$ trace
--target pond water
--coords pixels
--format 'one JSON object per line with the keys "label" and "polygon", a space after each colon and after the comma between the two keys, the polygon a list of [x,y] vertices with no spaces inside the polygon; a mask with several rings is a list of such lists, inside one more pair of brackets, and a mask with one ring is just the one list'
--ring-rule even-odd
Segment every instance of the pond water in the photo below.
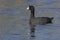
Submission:
{"label": "pond water", "polygon": [[[29,23],[30,11],[29,11],[26,9],[28,4],[25,6],[26,5],[22,6],[18,7],[20,6],[16,7],[18,6],[14,7],[9,7],[11,8],[7,7],[0,9],[0,40],[60,40],[60,10],[59,5],[56,4],[60,4],[60,1],[55,1],[57,0],[53,1],[52,0],[48,1],[47,0],[43,1],[41,0],[41,6],[42,4],[41,8],[39,5],[38,8],[35,4],[36,4],[40,5],[39,1],[40,3],[40,0],[36,1],[36,0],[35,1],[33,0],[32,3],[31,1],[31,0],[28,0],[28,1],[26,0],[28,2],[29,1],[31,2],[31,4],[35,6],[36,8],[36,12],[35,10],[36,16],[35,14],[36,17],[41,16],[43,16],[54,17],[53,22],[52,20],[53,24],[42,25],[38,25],[34,28],[36,28],[35,32],[35,36],[37,37],[30,37],[30,28]],[[35,3],[35,2],[36,2],[37,3]],[[49,5],[51,6],[48,6]],[[56,5],[57,5],[57,6],[56,7]],[[24,0],[23,0],[23,1],[24,1]]]}

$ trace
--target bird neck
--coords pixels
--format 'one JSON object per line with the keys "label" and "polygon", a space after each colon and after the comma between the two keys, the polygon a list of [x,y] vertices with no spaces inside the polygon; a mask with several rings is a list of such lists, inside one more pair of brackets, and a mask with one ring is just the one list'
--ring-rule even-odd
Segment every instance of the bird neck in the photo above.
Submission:
{"label": "bird neck", "polygon": [[34,11],[34,10],[32,10],[31,13],[30,18],[35,18],[34,14],[35,16]]}

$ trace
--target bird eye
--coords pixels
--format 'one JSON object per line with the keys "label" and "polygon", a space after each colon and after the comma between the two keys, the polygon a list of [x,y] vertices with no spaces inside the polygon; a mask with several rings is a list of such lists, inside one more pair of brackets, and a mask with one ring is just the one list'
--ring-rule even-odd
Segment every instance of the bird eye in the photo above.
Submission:
{"label": "bird eye", "polygon": [[27,7],[27,11],[29,8],[30,7]]}

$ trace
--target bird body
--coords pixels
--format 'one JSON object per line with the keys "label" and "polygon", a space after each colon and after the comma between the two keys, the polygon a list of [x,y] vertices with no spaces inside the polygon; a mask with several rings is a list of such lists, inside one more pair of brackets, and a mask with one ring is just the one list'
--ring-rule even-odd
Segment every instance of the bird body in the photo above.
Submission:
{"label": "bird body", "polygon": [[35,18],[31,18],[30,21],[32,25],[42,25],[50,23],[53,23],[51,22],[52,21],[48,22],[49,20],[48,19],[52,20],[52,17],[51,19],[47,17],[37,17]]}

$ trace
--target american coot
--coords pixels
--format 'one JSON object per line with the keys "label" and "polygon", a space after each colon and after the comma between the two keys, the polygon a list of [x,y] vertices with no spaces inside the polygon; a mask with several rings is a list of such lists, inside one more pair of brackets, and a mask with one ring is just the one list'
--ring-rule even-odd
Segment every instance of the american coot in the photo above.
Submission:
{"label": "american coot", "polygon": [[[34,11],[35,13],[35,7],[31,5],[28,5],[30,6],[26,9],[29,9],[31,13],[29,22],[30,26],[30,28],[31,32],[29,33],[34,34],[35,32],[35,26],[38,25],[43,25],[47,24],[52,23],[52,21],[53,17],[49,18],[50,17],[37,17],[33,16],[35,15]],[[31,37],[34,37],[34,35],[31,35]]]}

